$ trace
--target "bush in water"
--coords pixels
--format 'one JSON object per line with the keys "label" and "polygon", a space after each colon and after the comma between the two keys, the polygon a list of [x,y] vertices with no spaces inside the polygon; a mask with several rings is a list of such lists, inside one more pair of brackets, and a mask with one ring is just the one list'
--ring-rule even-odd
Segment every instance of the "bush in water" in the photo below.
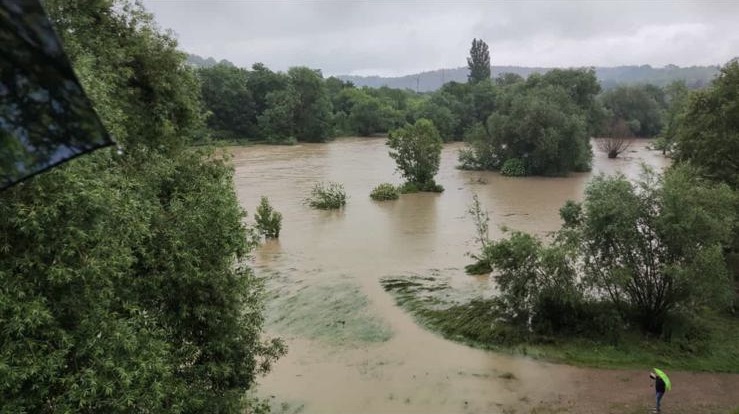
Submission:
{"label": "bush in water", "polygon": [[305,199],[305,203],[314,208],[321,209],[337,209],[345,206],[347,199],[346,193],[342,184],[333,182],[324,183],[322,182],[316,184],[313,188],[309,197]]}
{"label": "bush in water", "polygon": [[374,188],[371,193],[370,196],[372,199],[378,201],[395,200],[399,198],[399,192],[396,187],[389,183],[382,183]]}

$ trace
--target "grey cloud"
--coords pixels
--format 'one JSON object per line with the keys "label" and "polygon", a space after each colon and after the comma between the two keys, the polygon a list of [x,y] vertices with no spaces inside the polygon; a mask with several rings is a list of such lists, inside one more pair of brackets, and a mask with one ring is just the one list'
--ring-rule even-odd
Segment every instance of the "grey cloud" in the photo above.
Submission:
{"label": "grey cloud", "polygon": [[464,66],[472,37],[483,38],[491,47],[494,65],[576,66],[635,64],[663,65],[669,63],[682,65],[723,63],[738,54],[739,29],[734,20],[739,14],[739,3],[595,1],[591,2],[525,1],[514,2],[452,1],[200,1],[144,0],[145,6],[153,12],[162,27],[171,28],[177,33],[182,48],[193,53],[227,59],[245,67],[259,60],[276,70],[284,70],[291,66],[304,65],[323,69],[326,74],[358,73],[399,74],[439,68]]}

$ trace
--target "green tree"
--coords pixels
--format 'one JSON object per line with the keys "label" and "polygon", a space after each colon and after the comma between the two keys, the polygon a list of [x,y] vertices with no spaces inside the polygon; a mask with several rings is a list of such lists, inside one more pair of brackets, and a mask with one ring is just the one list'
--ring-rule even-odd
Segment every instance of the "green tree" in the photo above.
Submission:
{"label": "green tree", "polygon": [[[739,111],[739,63],[735,60],[724,66],[719,75],[707,89],[695,92],[688,98],[684,112],[678,116],[675,157],[680,164],[688,163],[698,167],[702,176],[715,181],[726,183],[737,192],[739,188],[739,165],[736,154],[739,154],[739,119],[736,115]],[[727,250],[726,259],[734,274],[736,295],[734,303],[739,303],[739,266],[739,229],[734,234],[731,248]],[[739,215],[739,206],[735,206],[737,213]]]}
{"label": "green tree", "polygon": [[739,153],[739,85],[739,62],[733,61],[722,68],[720,74],[706,90],[694,92],[689,101],[683,119],[678,128],[675,157],[682,162],[689,162],[701,168],[706,177],[726,183],[735,189],[739,188],[739,163],[736,158]]}
{"label": "green tree", "polygon": [[650,85],[625,85],[603,92],[601,99],[605,108],[610,111],[614,119],[622,119],[626,121],[634,135],[638,137],[656,137],[662,128],[663,122],[662,115],[664,98],[660,89]]}
{"label": "green tree", "polygon": [[439,169],[442,146],[442,140],[432,121],[425,119],[419,119],[413,125],[409,124],[390,132],[387,144],[391,149],[389,153],[390,157],[394,159],[397,165],[397,169],[410,185],[414,186],[423,191],[440,191],[439,186],[435,183],[434,178]]}
{"label": "green tree", "polygon": [[634,322],[649,332],[660,333],[669,313],[679,310],[695,312],[706,306],[721,308],[732,300],[729,279],[721,251],[730,241],[736,216],[733,207],[737,198],[727,186],[712,184],[697,177],[695,168],[673,168],[662,178],[647,170],[636,186],[622,176],[598,176],[587,186],[580,225],[582,253],[582,260],[587,281],[618,308],[625,320]]}
{"label": "green tree", "polygon": [[268,142],[275,143],[286,143],[291,144],[297,142],[297,136],[298,132],[294,117],[296,109],[299,104],[297,95],[291,88],[274,91],[267,94],[266,99],[266,109],[258,118],[258,122],[263,136]]}
{"label": "green tree", "polygon": [[266,97],[266,108],[264,112],[259,118],[259,124],[270,141],[277,142],[305,141],[310,142],[322,142],[328,139],[332,131],[332,112],[331,105],[322,76],[320,71],[304,67],[292,67],[287,74],[287,86],[284,90],[280,90],[268,93]]}
{"label": "green tree", "polygon": [[476,138],[486,140],[475,147],[489,147],[489,154],[476,154],[492,157],[492,160],[480,160],[480,165],[493,165],[499,169],[506,160],[515,158],[523,160],[527,173],[537,175],[565,175],[572,171],[581,171],[588,170],[592,156],[587,131],[585,116],[581,110],[576,106],[563,88],[552,86],[543,86],[521,92],[518,88],[508,91],[508,102],[502,110],[492,114],[487,121],[487,133]]}
{"label": "green tree", "polygon": [[[596,97],[602,91],[594,69],[553,69],[541,76],[541,84],[550,85],[560,87],[564,89],[577,107],[584,113],[587,126],[587,132],[589,137],[596,136],[607,124],[607,114],[601,103]],[[533,76],[528,85],[538,77]]]}
{"label": "green tree", "polygon": [[339,95],[346,95],[346,101],[349,104],[347,122],[348,132],[364,136],[369,136],[375,133],[382,132],[387,132],[397,121],[401,115],[386,101],[371,95],[364,89],[346,89]]}
{"label": "green tree", "polygon": [[273,92],[284,90],[287,86],[288,80],[286,74],[273,72],[262,63],[254,63],[248,75],[247,84],[248,89],[252,94],[256,115],[260,117],[268,108],[268,95]]}
{"label": "green tree", "polygon": [[444,102],[444,97],[441,95],[435,95],[431,98],[421,102],[414,112],[414,118],[419,119],[423,118],[431,120],[438,130],[442,139],[446,142],[455,140],[455,135],[459,121],[448,107],[438,102]]}
{"label": "green tree", "polygon": [[560,211],[565,223],[552,242],[545,245],[533,236],[517,232],[502,240],[489,243],[476,258],[489,264],[496,271],[500,294],[497,300],[501,314],[514,324],[541,333],[561,333],[574,329],[602,329],[592,309],[615,309],[621,320],[620,326],[636,326],[649,333],[661,334],[670,316],[681,315],[693,316],[709,308],[724,309],[730,304],[732,295],[730,280],[721,252],[731,239],[736,217],[733,207],[738,197],[724,184],[714,184],[698,177],[694,168],[681,166],[670,170],[662,178],[647,169],[640,181],[634,184],[621,175],[609,177],[601,175],[589,182],[582,205],[569,201]]}
{"label": "green tree", "polygon": [[261,285],[248,269],[238,265],[250,249],[233,185],[232,169],[218,157],[190,149],[187,145],[202,131],[203,119],[198,97],[199,87],[195,74],[186,66],[174,40],[158,31],[149,16],[136,4],[125,2],[73,2],[50,0],[44,2],[82,83],[106,126],[121,144],[122,154],[107,150],[98,151],[28,180],[0,195],[0,320],[0,376],[4,412],[60,412],[243,413],[244,393],[283,350],[279,343],[263,343]]}
{"label": "green tree", "polygon": [[470,51],[470,55],[467,59],[469,71],[468,80],[469,83],[476,83],[485,80],[489,80],[491,77],[491,63],[488,45],[481,39],[477,39],[473,39]]}
{"label": "green tree", "polygon": [[248,87],[248,79],[249,75],[246,70],[229,65],[219,64],[211,67],[198,69],[198,75],[201,81],[201,87],[203,103],[206,109],[212,113],[207,122],[209,127],[230,137],[239,139],[256,138],[258,134],[256,123],[256,111],[255,102]]}
{"label": "green tree", "polygon": [[267,238],[279,238],[281,228],[282,214],[274,210],[270,204],[268,198],[263,196],[260,200],[260,203],[255,212],[256,229],[259,233]]}
{"label": "green tree", "polygon": [[664,89],[667,106],[664,118],[664,124],[659,136],[660,140],[659,145],[665,155],[668,150],[671,150],[676,140],[679,126],[682,124],[684,113],[687,107],[689,95],[689,91],[684,81],[674,81],[666,86]]}

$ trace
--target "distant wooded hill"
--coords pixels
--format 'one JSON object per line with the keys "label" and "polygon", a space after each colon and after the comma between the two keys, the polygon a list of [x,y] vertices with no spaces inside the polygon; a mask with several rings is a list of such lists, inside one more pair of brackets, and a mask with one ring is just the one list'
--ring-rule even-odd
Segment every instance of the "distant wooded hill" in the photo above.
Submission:
{"label": "distant wooded hill", "polygon": [[[660,68],[654,68],[649,65],[635,66],[595,67],[596,75],[604,89],[609,89],[621,84],[631,84],[648,83],[660,86],[664,86],[675,80],[684,80],[689,88],[700,88],[708,84],[719,73],[719,66],[703,66],[681,67],[670,65]],[[391,88],[408,89],[421,92],[433,91],[441,87],[444,83],[452,81],[461,82],[467,82],[468,67],[460,67],[452,69],[443,69],[398,77],[360,76],[338,76],[341,80],[350,81],[359,86],[379,87],[386,86]],[[502,66],[492,66],[492,72],[495,77],[502,73],[513,73],[526,77],[533,73],[544,73],[554,68],[534,67]]]}
{"label": "distant wooded hill", "polygon": [[[662,87],[676,80],[684,80],[690,89],[701,88],[709,83],[719,71],[719,66],[703,66],[681,67],[673,65],[668,65],[662,68],[655,68],[648,65],[635,66],[595,67],[596,75],[604,89],[609,89],[621,84],[638,84],[649,83]],[[461,67],[451,69],[442,69],[397,77],[361,76],[341,75],[337,77],[345,81],[351,81],[357,86],[379,87],[386,86],[391,88],[406,89],[421,92],[427,92],[436,90],[449,81],[467,82],[468,67]],[[502,73],[513,73],[526,77],[533,73],[544,73],[554,68],[536,67],[502,66],[492,66],[492,73],[494,77]],[[205,58],[192,54],[188,54],[187,61],[194,66],[201,67],[211,67],[219,63],[234,66],[232,62],[225,60],[217,61],[211,57]]]}

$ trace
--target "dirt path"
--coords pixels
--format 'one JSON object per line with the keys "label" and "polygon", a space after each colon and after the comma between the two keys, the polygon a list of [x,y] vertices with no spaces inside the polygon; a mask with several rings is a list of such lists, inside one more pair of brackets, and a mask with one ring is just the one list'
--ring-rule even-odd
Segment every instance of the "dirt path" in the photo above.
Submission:
{"label": "dirt path", "polygon": [[[521,407],[523,412],[546,413],[566,412],[571,413],[600,413],[626,414],[649,413],[654,407],[654,389],[647,371],[621,370],[608,370],[573,368],[574,374],[573,393],[559,394],[556,401],[543,401],[533,402],[531,407]],[[673,386],[672,391],[665,396],[662,402],[662,412],[666,414],[732,413],[739,411],[739,374],[724,374],[677,372],[669,372]]]}

